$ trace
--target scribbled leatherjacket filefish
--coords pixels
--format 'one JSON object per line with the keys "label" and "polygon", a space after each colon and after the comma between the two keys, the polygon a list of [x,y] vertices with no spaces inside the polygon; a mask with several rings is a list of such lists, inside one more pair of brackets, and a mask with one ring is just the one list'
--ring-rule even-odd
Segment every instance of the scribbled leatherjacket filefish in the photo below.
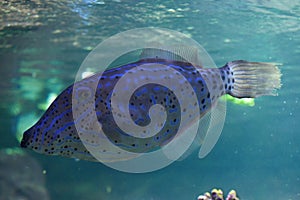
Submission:
{"label": "scribbled leatherjacket filefish", "polygon": [[[86,145],[98,147],[101,152],[106,155],[108,159],[121,152],[111,152],[111,144],[126,152],[141,153],[153,152],[172,141],[176,136],[182,116],[187,115],[185,110],[197,105],[200,118],[210,111],[221,96],[227,94],[239,98],[254,98],[264,95],[276,95],[275,90],[281,87],[280,79],[281,75],[279,70],[273,63],[251,62],[240,60],[230,62],[219,68],[204,68],[200,66],[196,66],[185,60],[173,56],[169,56],[164,51],[152,50],[152,53],[143,53],[142,59],[136,62],[109,69],[100,74],[96,74],[80,81],[68,87],[57,97],[37,123],[25,132],[21,143],[21,147],[32,149],[37,152],[49,155],[58,155],[92,161],[97,161],[86,147]],[[128,102],[119,102],[120,110],[128,107],[131,120],[138,126],[145,127],[151,122],[151,107],[159,104],[162,109],[161,116],[159,112],[152,114],[152,118],[164,117],[165,122],[153,127],[157,133],[151,135],[148,130],[141,130],[140,137],[136,137],[122,130],[116,122],[114,114],[122,116],[122,113],[114,113],[112,106],[112,99],[115,95],[114,89],[121,78],[125,79],[121,86],[125,96],[127,89],[127,84],[151,79],[153,81],[138,88],[131,94]],[[192,103],[186,108],[181,105],[175,94],[177,90],[184,91],[188,86],[193,89],[184,98],[196,97],[197,101]],[[179,84],[178,88],[171,89],[155,82],[165,78],[172,85]],[[106,140],[97,139],[97,132],[100,128],[105,134]],[[149,76],[136,76],[134,69],[147,72]],[[190,121],[194,121],[194,114],[189,114]],[[176,78],[184,76],[185,80]],[[82,135],[86,136],[82,142]],[[97,85],[94,89],[92,85]],[[76,106],[72,105],[76,101]],[[167,113],[165,117],[162,113]],[[129,119],[124,117],[124,121]]]}

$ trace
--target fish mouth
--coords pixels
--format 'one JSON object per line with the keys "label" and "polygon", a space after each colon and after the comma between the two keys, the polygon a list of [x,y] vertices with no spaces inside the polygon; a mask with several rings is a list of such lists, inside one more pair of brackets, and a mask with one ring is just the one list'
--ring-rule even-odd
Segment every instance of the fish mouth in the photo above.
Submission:
{"label": "fish mouth", "polygon": [[30,140],[33,127],[29,129],[23,133],[23,135],[20,145],[22,148],[27,148],[29,144],[29,140]]}

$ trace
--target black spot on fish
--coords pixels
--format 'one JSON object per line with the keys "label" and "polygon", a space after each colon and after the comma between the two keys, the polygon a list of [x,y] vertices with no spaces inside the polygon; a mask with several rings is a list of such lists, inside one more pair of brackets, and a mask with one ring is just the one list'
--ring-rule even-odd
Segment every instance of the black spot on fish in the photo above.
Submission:
{"label": "black spot on fish", "polygon": [[210,96],[210,93],[208,92],[207,97],[209,100]]}

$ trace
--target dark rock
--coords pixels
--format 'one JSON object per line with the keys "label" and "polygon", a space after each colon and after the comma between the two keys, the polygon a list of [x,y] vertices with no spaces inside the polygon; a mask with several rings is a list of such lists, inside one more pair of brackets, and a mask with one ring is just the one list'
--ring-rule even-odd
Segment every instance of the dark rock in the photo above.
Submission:
{"label": "dark rock", "polygon": [[3,200],[49,200],[49,196],[47,191],[45,187],[45,180],[42,169],[37,162],[33,158],[26,154],[19,148],[13,149],[6,149],[0,150],[0,199]]}

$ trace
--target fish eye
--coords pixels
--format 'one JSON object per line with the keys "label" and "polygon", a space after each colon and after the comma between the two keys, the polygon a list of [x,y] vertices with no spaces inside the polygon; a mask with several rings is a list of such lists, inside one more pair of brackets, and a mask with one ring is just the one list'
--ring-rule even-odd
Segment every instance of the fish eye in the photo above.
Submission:
{"label": "fish eye", "polygon": [[77,87],[76,93],[76,97],[79,101],[83,101],[88,100],[91,96],[91,89],[87,87],[79,87],[78,89]]}

